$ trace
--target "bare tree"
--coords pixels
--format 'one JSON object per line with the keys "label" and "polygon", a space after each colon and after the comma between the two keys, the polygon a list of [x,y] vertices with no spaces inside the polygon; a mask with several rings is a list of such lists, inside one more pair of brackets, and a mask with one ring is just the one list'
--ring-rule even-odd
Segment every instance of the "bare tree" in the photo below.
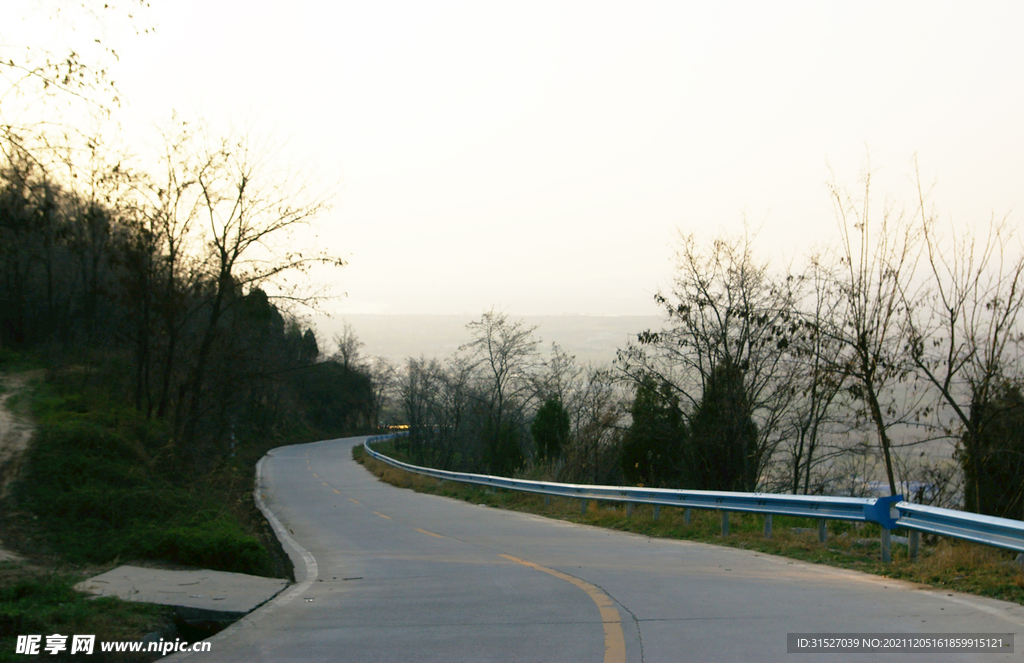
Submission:
{"label": "bare tree", "polygon": [[16,345],[36,335],[29,304],[34,271],[40,266],[45,272],[46,318],[51,319],[60,311],[70,309],[70,302],[57,302],[55,284],[62,264],[70,262],[62,251],[60,239],[66,230],[66,221],[63,213],[64,193],[50,173],[21,145],[6,140],[2,144],[4,163],[0,171],[3,187],[0,198],[0,263],[2,267],[0,297],[5,336]]}
{"label": "bare tree", "polygon": [[468,358],[456,354],[447,361],[444,370],[438,372],[437,378],[438,392],[434,402],[438,444],[437,461],[441,467],[452,467],[457,455],[462,458],[463,469],[475,469],[475,452],[478,446],[475,436],[477,428],[472,409],[473,401],[473,366]]}
{"label": "bare tree", "polygon": [[408,359],[403,373],[398,380],[397,389],[409,428],[409,435],[405,443],[416,462],[422,463],[426,462],[427,440],[432,423],[431,418],[432,402],[434,398],[434,377],[439,369],[436,360],[429,360],[422,357]]}
{"label": "bare tree", "polygon": [[532,373],[536,363],[538,341],[533,335],[536,327],[526,325],[522,320],[510,321],[505,314],[492,310],[484,313],[480,319],[466,325],[474,338],[460,349],[468,352],[478,373],[477,397],[485,412],[487,421],[484,433],[487,461],[491,471],[503,473],[513,470],[522,460],[522,433],[525,426],[524,412],[535,395]]}
{"label": "bare tree", "polygon": [[96,336],[96,326],[105,283],[110,277],[109,255],[115,226],[123,225],[129,191],[136,185],[136,179],[118,155],[105,152],[99,137],[87,140],[84,155],[67,144],[64,148],[64,166],[67,172],[65,179],[72,194],[69,198],[74,208],[67,211],[70,218],[70,245],[75,256],[82,286],[82,301],[78,312],[79,322],[86,342],[92,343]]}
{"label": "bare tree", "polygon": [[539,382],[535,389],[540,393],[542,399],[555,395],[564,404],[568,404],[576,388],[580,376],[583,370],[576,362],[575,356],[568,353],[556,343],[552,343],[550,357],[542,363],[545,370],[539,375]]}
{"label": "bare tree", "polygon": [[388,404],[395,387],[397,376],[397,368],[384,357],[375,357],[369,369],[373,392],[374,409],[372,422],[375,427],[383,425],[384,419],[384,412],[388,410]]}
{"label": "bare tree", "polygon": [[335,356],[338,362],[347,370],[354,369],[361,363],[360,350],[365,345],[357,336],[354,329],[350,323],[345,321],[342,332],[335,335],[334,339],[337,349]]}
{"label": "bare tree", "polygon": [[915,452],[911,449],[894,455],[894,461],[900,471],[901,480],[900,487],[907,500],[920,504],[949,508],[961,508],[964,487],[963,476],[959,466],[951,459],[935,460],[927,457],[924,452]]}
{"label": "bare tree", "polygon": [[[147,0],[132,0],[128,5],[94,2],[69,3],[53,2],[32,3],[42,6],[34,8],[46,14],[47,30],[26,30],[26,34],[55,34],[64,38],[56,51],[43,43],[18,43],[8,37],[0,47],[0,77],[6,85],[0,87],[0,112],[17,97],[22,97],[28,103],[37,102],[41,98],[72,98],[105,108],[119,104],[117,90],[109,70],[110,65],[118,59],[118,54],[106,37],[118,23],[135,34],[150,32],[152,28],[139,14],[149,6]],[[69,40],[73,35],[77,44]]]}
{"label": "bare tree", "polygon": [[835,370],[848,376],[850,393],[863,405],[864,416],[871,422],[876,432],[891,492],[897,492],[893,466],[891,428],[912,418],[914,407],[900,402],[894,386],[908,379],[911,370],[902,351],[906,339],[902,322],[907,297],[913,299],[912,290],[921,241],[920,227],[890,205],[883,206],[879,219],[871,207],[870,172],[863,176],[864,195],[857,200],[832,181],[830,191],[840,232],[840,240],[831,274],[843,305],[823,330],[840,348]]}
{"label": "bare tree", "polygon": [[[1022,334],[1020,319],[1024,304],[1024,254],[1006,218],[989,222],[987,236],[980,238],[968,229],[959,233],[951,224],[948,239],[939,232],[934,214],[926,211],[926,196],[918,178],[919,205],[930,281],[927,297],[916,302],[906,295],[903,302],[909,311],[905,321],[911,359],[915,367],[938,392],[940,401],[952,410],[955,420],[966,433],[962,438],[966,455],[965,469],[968,474],[968,508],[983,512],[980,472],[986,461],[983,446],[986,425],[1000,413],[994,406],[1005,384],[1018,382],[1021,376],[1019,351]],[[1000,490],[1020,490],[1019,486],[1003,486]],[[947,425],[945,432],[952,438],[956,432]]]}
{"label": "bare tree", "polygon": [[209,285],[204,306],[205,321],[194,359],[190,365],[177,427],[184,440],[195,441],[198,423],[202,415],[203,391],[210,354],[219,332],[221,318],[241,293],[272,283],[279,286],[277,297],[308,303],[314,296],[286,283],[289,274],[300,273],[317,264],[342,266],[344,261],[323,250],[308,249],[300,245],[299,233],[328,208],[325,199],[307,190],[303,181],[272,168],[272,151],[262,150],[248,137],[235,137],[196,145],[196,153],[201,155],[196,172],[190,174],[199,191],[199,207],[207,250],[203,264],[205,280]]}
{"label": "bare tree", "polygon": [[562,480],[583,481],[596,484],[613,482],[618,483],[619,463],[619,448],[627,409],[621,382],[611,368],[589,365],[583,371],[583,375],[569,396],[567,407],[570,417],[571,431],[566,463],[562,470]]}
{"label": "bare tree", "polygon": [[841,346],[825,332],[827,325],[837,318],[840,301],[829,275],[818,259],[812,258],[807,270],[800,280],[805,289],[798,303],[798,323],[791,337],[789,362],[791,373],[792,403],[785,416],[787,448],[789,453],[787,490],[794,494],[820,492],[826,488],[820,481],[811,482],[817,469],[830,462],[841,449],[824,449],[838,424],[836,405],[842,398],[847,381],[842,362],[835,361]]}
{"label": "bare tree", "polygon": [[[112,69],[118,59],[113,40],[125,35],[152,31],[144,15],[148,0],[132,0],[122,3],[103,3],[92,0],[70,3],[57,0],[44,0],[40,2],[23,3],[32,12],[19,17],[28,29],[5,29],[0,46],[0,135],[6,143],[26,150],[46,169],[60,160],[51,141],[58,137],[62,139],[56,148],[73,142],[83,146],[95,136],[97,124],[111,126],[112,111],[121,104]],[[3,18],[12,18],[14,8]],[[27,36],[33,41],[18,41]]]}
{"label": "bare tree", "polygon": [[436,359],[410,358],[403,373],[397,378],[397,389],[410,430],[407,446],[416,462],[442,468],[451,468],[458,452],[466,469],[474,469],[475,451],[469,443],[475,432],[471,410],[472,369],[464,357],[453,356],[444,365]]}
{"label": "bare tree", "polygon": [[155,272],[140,277],[151,286],[157,331],[162,338],[162,354],[155,416],[162,418],[169,412],[181,351],[180,342],[185,325],[197,314],[197,298],[188,296],[201,290],[200,284],[205,275],[197,229],[201,222],[200,214],[203,202],[197,176],[202,169],[203,154],[193,149],[196,141],[195,128],[174,116],[169,127],[162,131],[162,149],[158,163],[160,172],[150,173],[146,187],[140,192],[138,233],[144,243],[150,244],[153,255],[159,256],[159,261],[151,266]]}
{"label": "bare tree", "polygon": [[677,270],[671,294],[658,294],[655,299],[666,311],[668,325],[659,332],[646,331],[638,335],[638,342],[619,352],[617,364],[626,377],[638,385],[650,376],[673,387],[690,416],[699,409],[715,370],[738,371],[742,382],[744,411],[736,416],[753,418],[757,426],[756,449],[741,453],[745,477],[759,478],[777,443],[782,417],[793,393],[786,381],[786,354],[795,323],[791,282],[771,277],[766,263],[758,262],[754,257],[751,237],[717,238],[706,252],[693,235],[680,235],[677,253]]}

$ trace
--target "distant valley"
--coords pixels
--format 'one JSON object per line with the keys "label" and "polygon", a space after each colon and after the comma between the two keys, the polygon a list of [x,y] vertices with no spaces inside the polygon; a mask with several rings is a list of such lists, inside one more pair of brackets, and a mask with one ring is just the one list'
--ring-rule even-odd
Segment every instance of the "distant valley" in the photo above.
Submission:
{"label": "distant valley", "polygon": [[[334,335],[348,322],[364,345],[362,355],[384,357],[399,363],[408,357],[446,357],[471,339],[466,325],[474,319],[470,316],[448,315],[386,315],[354,314],[327,318],[316,318],[314,322],[321,338],[328,342],[322,350],[331,353]],[[660,328],[664,320],[657,316],[521,316],[527,325],[536,326],[535,336],[541,340],[542,355],[548,355],[552,341],[575,356],[579,363],[610,364],[615,358],[617,349],[623,347],[641,331]],[[514,315],[509,313],[509,319],[519,319]]]}

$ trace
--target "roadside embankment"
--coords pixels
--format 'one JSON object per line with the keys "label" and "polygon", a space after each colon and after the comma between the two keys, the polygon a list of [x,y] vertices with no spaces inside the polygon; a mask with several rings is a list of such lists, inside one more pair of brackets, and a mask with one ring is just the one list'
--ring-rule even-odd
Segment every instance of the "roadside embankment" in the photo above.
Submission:
{"label": "roadside embankment", "polygon": [[[221,467],[216,474],[191,478],[174,467],[167,454],[169,436],[161,423],[149,420],[99,391],[76,388],[75,379],[38,371],[0,373],[0,562],[0,661],[19,660],[14,644],[18,635],[92,634],[100,641],[138,641],[144,638],[174,637],[189,627],[186,609],[124,600],[110,594],[100,598],[76,590],[76,584],[109,572],[120,563],[134,561],[151,582],[160,582],[167,569],[188,573],[190,569],[212,567],[228,574],[205,573],[204,578],[234,577],[238,571],[262,576],[247,585],[272,585],[270,596],[290,581],[290,567],[269,527],[252,502],[252,475],[242,467]],[[90,660],[151,661],[160,654],[97,654]],[[227,585],[217,584],[213,605],[227,601]],[[231,612],[243,614],[268,598],[262,595]],[[187,590],[176,581],[161,591]]]}

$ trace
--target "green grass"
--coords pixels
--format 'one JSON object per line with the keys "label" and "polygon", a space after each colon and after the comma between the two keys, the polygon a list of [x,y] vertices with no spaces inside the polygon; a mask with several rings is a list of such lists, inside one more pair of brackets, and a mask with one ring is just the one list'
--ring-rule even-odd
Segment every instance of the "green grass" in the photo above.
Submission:
{"label": "green grass", "polygon": [[0,348],[0,367],[9,370],[14,370],[21,367],[27,361],[22,355],[9,349],[4,348]]}
{"label": "green grass", "polygon": [[[662,507],[656,520],[652,505],[637,505],[628,518],[624,504],[589,501],[586,515],[581,514],[580,500],[552,497],[546,506],[543,496],[500,489],[493,493],[482,487],[439,480],[403,471],[369,457],[359,445],[353,448],[353,457],[384,481],[396,486],[504,509],[526,512],[563,520],[657,537],[690,540],[757,551],[809,562],[825,564],[972,594],[1024,604],[1024,569],[1013,561],[1015,553],[952,539],[939,540],[933,545],[922,545],[918,560],[910,560],[906,545],[893,543],[891,564],[880,562],[879,525],[828,521],[826,544],[819,543],[816,519],[774,516],[772,539],[764,539],[764,517],[756,514],[729,513],[729,536],[721,536],[721,512],[694,509],[687,525],[682,508]],[[374,448],[389,457],[394,450],[390,443],[377,443]],[[907,532],[894,531],[896,536]]]}
{"label": "green grass", "polygon": [[[287,559],[252,502],[253,468],[249,456],[262,455],[262,449],[248,449],[231,465],[223,465],[207,476],[189,476],[176,466],[174,444],[165,424],[147,419],[119,400],[115,389],[97,388],[95,368],[83,366],[61,372],[51,371],[49,381],[33,383],[11,395],[6,404],[35,419],[36,433],[24,459],[20,480],[3,504],[6,544],[17,543],[27,562],[0,562],[0,662],[26,659],[14,653],[17,635],[92,634],[100,641],[132,641],[152,631],[165,631],[172,622],[172,608],[82,596],[71,588],[75,583],[119,563],[149,561],[279,577],[289,576]],[[161,657],[151,654],[103,654],[97,650],[92,656],[75,656],[75,660],[151,661]],[[31,359],[17,358],[18,365],[38,369]],[[12,364],[0,357],[0,370],[12,371]],[[40,655],[50,660],[71,660],[65,656]]]}
{"label": "green grass", "polygon": [[238,469],[222,468],[217,474],[197,479],[184,476],[173,465],[172,441],[166,427],[98,394],[68,393],[51,384],[37,385],[33,400],[37,428],[16,493],[19,505],[35,514],[50,548],[70,563],[109,563],[115,560],[156,560],[221,570],[263,575],[279,575],[279,569],[266,547],[239,518],[240,505],[251,491],[251,483]]}
{"label": "green grass", "polygon": [[[27,657],[15,654],[16,636],[21,635],[49,635],[57,633],[64,635],[96,635],[96,642],[138,640],[141,634],[167,629],[171,621],[171,611],[169,607],[126,602],[113,598],[92,599],[73,590],[73,585],[84,577],[60,573],[18,573],[18,564],[0,563],[0,573],[5,581],[0,584],[0,661],[24,661]],[[74,657],[95,661],[113,660],[112,655],[101,654],[97,643],[94,655]],[[38,656],[47,660],[72,660],[66,656],[55,656],[43,653]],[[152,660],[153,654],[134,658],[134,660]],[[133,660],[122,653],[116,660],[123,661]]]}

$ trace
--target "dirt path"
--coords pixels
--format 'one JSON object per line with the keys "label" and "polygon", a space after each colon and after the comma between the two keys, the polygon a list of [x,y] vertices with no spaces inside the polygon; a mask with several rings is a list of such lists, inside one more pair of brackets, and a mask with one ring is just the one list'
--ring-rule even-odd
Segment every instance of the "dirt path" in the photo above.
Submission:
{"label": "dirt path", "polygon": [[[27,414],[27,408],[10,408],[8,402],[11,398],[26,386],[29,381],[40,376],[38,371],[16,374],[0,374],[0,443],[0,500],[6,498],[20,470],[23,458],[33,433],[33,428]],[[5,549],[0,540],[0,561],[20,559],[16,554]]]}

